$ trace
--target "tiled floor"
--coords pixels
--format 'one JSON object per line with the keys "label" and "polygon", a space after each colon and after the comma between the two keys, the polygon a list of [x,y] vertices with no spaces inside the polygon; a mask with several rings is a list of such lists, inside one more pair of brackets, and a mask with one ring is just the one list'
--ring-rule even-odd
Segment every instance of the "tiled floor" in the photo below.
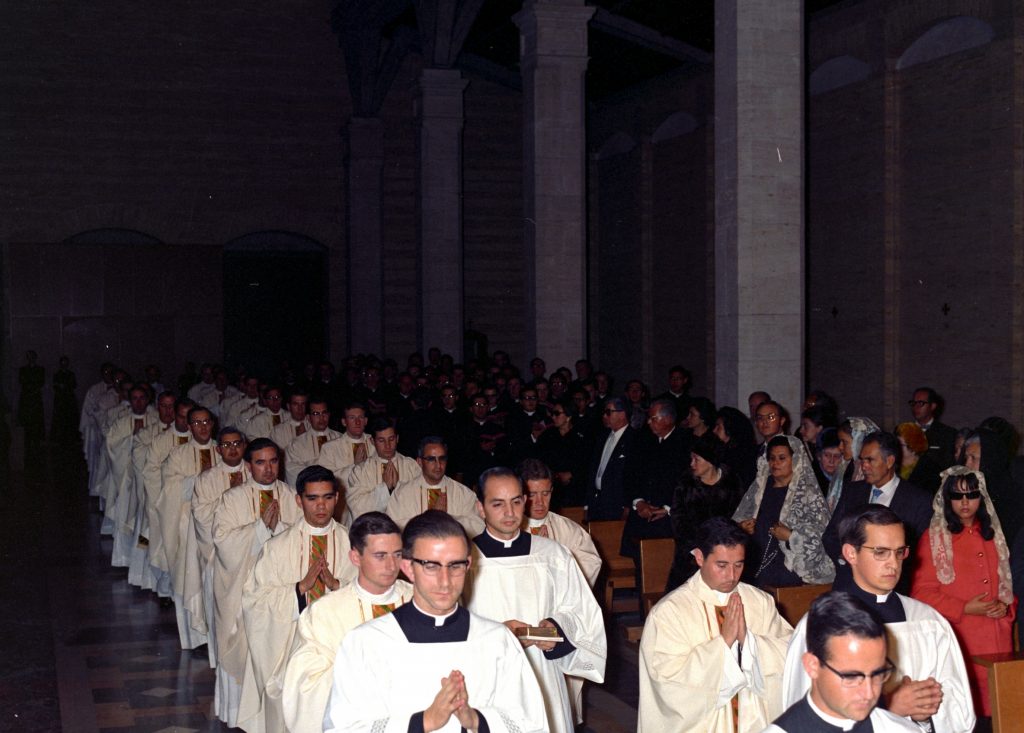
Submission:
{"label": "tiled floor", "polygon": [[[67,455],[51,454],[50,475],[27,476],[19,473],[0,481],[3,524],[0,533],[0,615],[7,638],[4,654],[0,656],[0,731],[87,733],[172,733],[225,731],[230,730],[210,715],[214,680],[204,649],[189,653],[179,648],[173,609],[161,609],[154,594],[129,587],[124,570],[109,567],[111,540],[99,538],[95,500],[85,499],[84,469],[71,450]],[[637,646],[624,641],[617,624],[609,631],[611,654],[606,684],[587,689],[587,730],[593,733],[624,733],[635,730],[637,687]]]}

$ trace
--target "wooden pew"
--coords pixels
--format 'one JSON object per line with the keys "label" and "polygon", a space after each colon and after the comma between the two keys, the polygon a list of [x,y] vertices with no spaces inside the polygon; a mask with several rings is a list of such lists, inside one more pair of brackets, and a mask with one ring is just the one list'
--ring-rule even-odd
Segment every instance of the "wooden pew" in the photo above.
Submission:
{"label": "wooden pew", "polygon": [[996,654],[976,655],[971,658],[974,662],[983,666],[988,670],[989,695],[991,700],[993,733],[1024,733],[1024,657],[1018,652]]}
{"label": "wooden pew", "polygon": [[588,524],[588,530],[603,561],[602,571],[597,584],[603,587],[604,608],[607,613],[614,613],[638,610],[640,606],[639,599],[633,600],[620,599],[617,603],[613,598],[615,589],[629,589],[636,588],[636,572],[634,560],[621,556],[619,551],[625,520],[609,520],[607,521],[593,521]]}
{"label": "wooden pew", "polygon": [[763,589],[770,594],[775,600],[780,613],[793,627],[807,612],[813,600],[822,594],[831,590],[831,584],[821,584],[819,585],[805,585],[789,587],[777,587],[767,586]]}
{"label": "wooden pew", "polygon": [[585,526],[584,520],[585,516],[585,511],[584,507],[564,507],[557,512],[557,513],[562,516],[572,520],[581,526]]}
{"label": "wooden pew", "polygon": [[641,539],[639,543],[640,548],[642,613],[646,616],[655,603],[665,594],[665,589],[674,559],[675,541],[670,538],[661,538],[657,539]]}

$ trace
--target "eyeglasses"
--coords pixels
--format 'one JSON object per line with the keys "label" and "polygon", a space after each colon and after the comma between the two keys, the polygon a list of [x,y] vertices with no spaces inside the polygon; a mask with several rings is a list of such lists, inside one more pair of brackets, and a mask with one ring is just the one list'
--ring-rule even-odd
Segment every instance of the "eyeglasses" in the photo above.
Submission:
{"label": "eyeglasses", "polygon": [[472,402],[472,407],[489,407],[489,404],[484,402],[474,402],[473,404]]}
{"label": "eyeglasses", "polygon": [[903,561],[909,556],[910,546],[904,546],[893,548],[874,546],[862,546],[862,549],[867,549],[871,551],[873,558],[877,561],[886,561],[895,555],[896,559]]}
{"label": "eyeglasses", "polygon": [[912,400],[914,399],[908,401],[908,405],[912,407],[920,406],[924,406],[930,403],[926,400]]}
{"label": "eyeglasses", "polygon": [[756,422],[774,422],[778,420],[779,416],[773,413],[763,415],[757,415],[755,419]]}
{"label": "eyeglasses", "polygon": [[434,561],[423,560],[415,558],[410,558],[411,561],[417,563],[427,575],[438,575],[443,567],[445,568],[451,576],[456,577],[464,575],[469,567],[469,560],[453,561],[445,565],[441,563]]}
{"label": "eyeglasses", "polygon": [[220,447],[231,448],[235,448],[243,446],[245,443],[245,441],[240,439],[239,440],[227,441],[221,441],[219,444]]}
{"label": "eyeglasses", "polygon": [[971,491],[969,492],[950,492],[950,497],[951,501],[966,500],[976,500],[981,498],[981,491]]}
{"label": "eyeglasses", "polygon": [[849,688],[854,688],[863,685],[865,679],[870,679],[872,686],[881,686],[890,678],[896,667],[890,660],[886,659],[886,666],[869,674],[861,672],[842,672],[834,668],[823,660],[819,660],[823,666],[838,676],[842,687]]}
{"label": "eyeglasses", "polygon": [[321,410],[317,411],[310,411],[308,415],[317,417],[324,416],[329,416],[331,413],[327,410]]}
{"label": "eyeglasses", "polygon": [[202,426],[206,426],[212,424],[213,420],[211,419],[205,419],[203,420],[194,420],[190,421],[190,425]]}

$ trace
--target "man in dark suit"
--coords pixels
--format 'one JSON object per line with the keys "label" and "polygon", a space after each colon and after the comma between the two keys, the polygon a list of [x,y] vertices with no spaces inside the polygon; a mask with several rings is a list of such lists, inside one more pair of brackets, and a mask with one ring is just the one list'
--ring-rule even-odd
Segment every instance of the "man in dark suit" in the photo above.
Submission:
{"label": "man in dark suit", "polygon": [[604,403],[602,421],[606,430],[597,440],[588,471],[586,507],[588,521],[625,519],[629,505],[628,499],[632,494],[636,432],[629,425],[629,414],[623,398],[609,398]]}
{"label": "man in dark suit", "polygon": [[[838,573],[847,570],[839,561],[842,549],[838,533],[839,524],[845,516],[859,512],[869,504],[881,504],[889,507],[905,524],[907,532],[907,545],[916,549],[918,541],[929,525],[932,515],[932,496],[925,490],[900,478],[897,473],[902,447],[894,434],[878,431],[865,436],[859,458],[865,480],[848,483],[843,490],[823,537],[823,544],[826,552],[836,564]],[[905,570],[901,579],[901,587],[909,588],[912,573]]]}
{"label": "man in dark suit", "polygon": [[954,449],[957,429],[939,421],[938,415],[941,411],[941,397],[931,387],[921,387],[914,391],[913,396],[909,402],[914,419],[920,427],[924,430],[929,443],[928,454],[943,471],[955,462]]}
{"label": "man in dark suit", "polygon": [[677,417],[674,401],[668,398],[658,398],[648,408],[647,430],[642,431],[637,441],[635,481],[630,502],[630,509],[625,526],[620,554],[639,559],[639,540],[647,538],[666,538],[674,536],[669,514],[675,488],[690,464],[690,443],[686,431],[676,428]]}

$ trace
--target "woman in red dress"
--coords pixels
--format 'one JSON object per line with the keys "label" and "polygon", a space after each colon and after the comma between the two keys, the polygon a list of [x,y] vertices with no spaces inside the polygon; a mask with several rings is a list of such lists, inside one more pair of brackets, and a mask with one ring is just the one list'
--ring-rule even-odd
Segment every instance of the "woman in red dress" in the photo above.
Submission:
{"label": "woman in red dress", "polygon": [[981,715],[991,716],[986,669],[971,662],[972,655],[1012,651],[1012,622],[1016,611],[1009,566],[1009,551],[1000,523],[988,494],[983,473],[963,466],[954,466],[942,473],[942,483],[933,503],[934,512],[929,529],[921,539],[918,549],[918,564],[910,594],[933,607],[951,623],[961,644],[970,677],[976,712]]}

